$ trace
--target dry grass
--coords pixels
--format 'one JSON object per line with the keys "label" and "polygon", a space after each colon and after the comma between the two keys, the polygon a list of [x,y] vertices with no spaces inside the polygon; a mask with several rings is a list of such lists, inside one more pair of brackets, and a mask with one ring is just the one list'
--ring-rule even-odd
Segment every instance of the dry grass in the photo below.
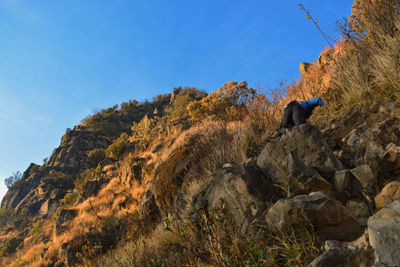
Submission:
{"label": "dry grass", "polygon": [[29,247],[18,252],[19,256],[18,257],[15,261],[11,262],[9,266],[11,267],[26,266],[40,266],[40,263],[42,263],[42,256],[44,253],[46,246],[44,243],[39,243],[37,244]]}
{"label": "dry grass", "polygon": [[292,235],[277,234],[269,237],[265,235],[255,239],[240,235],[237,228],[233,226],[225,216],[226,208],[220,207],[211,212],[203,215],[201,220],[196,221],[185,219],[166,219],[164,227],[161,223],[149,236],[144,236],[134,241],[123,244],[92,262],[92,266],[245,266],[306,266],[321,252],[316,246],[312,232],[307,232],[305,239]]}

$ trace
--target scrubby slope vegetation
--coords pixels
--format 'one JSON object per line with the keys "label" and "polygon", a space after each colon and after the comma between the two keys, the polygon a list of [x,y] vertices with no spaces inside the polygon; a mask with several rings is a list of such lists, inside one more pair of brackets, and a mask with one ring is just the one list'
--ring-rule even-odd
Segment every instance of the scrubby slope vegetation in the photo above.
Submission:
{"label": "scrubby slope vegetation", "polygon": [[[344,39],[323,51],[315,64],[301,64],[302,76],[294,83],[271,90],[251,89],[246,82],[228,82],[216,91],[208,95],[194,88],[174,88],[173,93],[155,97],[152,102],[140,103],[133,101],[101,111],[85,119],[72,130],[68,130],[46,164],[40,166],[33,164],[25,171],[20,181],[11,186],[1,204],[0,216],[2,265],[19,266],[303,266],[372,266],[375,262],[383,266],[399,266],[400,194],[400,35],[399,2],[388,0],[370,1],[356,0],[348,24],[342,28]],[[317,109],[308,124],[292,129],[282,136],[275,135],[285,103],[293,99],[302,100],[322,95],[327,105]]]}

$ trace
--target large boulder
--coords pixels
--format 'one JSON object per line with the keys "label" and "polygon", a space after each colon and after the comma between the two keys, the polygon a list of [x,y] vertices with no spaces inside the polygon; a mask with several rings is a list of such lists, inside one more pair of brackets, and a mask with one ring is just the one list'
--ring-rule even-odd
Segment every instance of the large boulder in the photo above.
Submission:
{"label": "large boulder", "polygon": [[375,203],[376,207],[380,209],[393,202],[397,200],[400,200],[400,182],[398,181],[393,181],[386,185],[382,190],[375,198]]}
{"label": "large boulder", "polygon": [[351,172],[357,179],[361,184],[362,187],[366,192],[371,193],[375,192],[377,188],[377,185],[376,172],[372,170],[372,169],[369,165],[365,164],[360,166],[359,166],[351,170]]}
{"label": "large boulder", "polygon": [[400,266],[400,201],[398,200],[382,209],[368,219],[368,231],[371,245],[375,250],[376,263],[380,266]]}
{"label": "large boulder", "polygon": [[312,168],[308,167],[299,159],[291,153],[289,153],[288,164],[288,170],[290,170],[290,174],[286,183],[288,195],[290,197],[300,194],[307,194],[313,192],[322,191],[329,195],[333,195],[334,193],[332,187],[317,171]]}
{"label": "large boulder", "polygon": [[294,156],[304,163],[304,165],[314,169],[323,177],[329,180],[337,170],[343,169],[341,162],[336,158],[328,146],[317,127],[309,124],[305,124],[298,127],[295,127],[286,134],[278,138],[269,141],[262,150],[258,157],[257,162],[258,166],[266,173],[271,174],[276,180],[276,182],[285,182],[291,174],[290,163],[290,155]]}
{"label": "large boulder", "polygon": [[335,173],[334,184],[335,191],[337,195],[342,196],[346,196],[349,198],[354,198],[354,197],[358,198],[361,196],[362,186],[359,180],[352,174],[351,170],[342,170],[338,171]]}
{"label": "large boulder", "polygon": [[346,206],[350,211],[355,218],[362,224],[360,225],[366,226],[368,218],[370,215],[369,207],[368,207],[366,203],[353,200],[349,200],[346,204]]}
{"label": "large boulder", "polygon": [[219,207],[224,204],[227,208],[227,217],[237,226],[242,230],[242,233],[253,230],[252,226],[252,222],[261,216],[266,209],[269,203],[278,200],[282,195],[281,190],[273,184],[271,179],[263,174],[257,167],[253,167],[242,165],[221,169],[215,177],[198,193],[193,198],[191,216],[199,217],[202,211],[208,213],[208,211]]}
{"label": "large boulder", "polygon": [[305,227],[312,226],[317,236],[322,240],[331,239],[346,241],[351,241],[359,237],[362,233],[361,225],[353,216],[349,210],[340,203],[322,192],[317,192],[307,195],[299,195],[290,199],[281,199],[273,206],[269,210],[266,215],[266,221],[272,231],[276,232],[291,233],[292,231],[301,233],[305,231]]}
{"label": "large boulder", "polygon": [[373,252],[369,249],[351,249],[334,247],[329,249],[324,253],[315,259],[308,267],[339,267],[337,266],[344,267],[369,267],[373,265],[374,261]]}

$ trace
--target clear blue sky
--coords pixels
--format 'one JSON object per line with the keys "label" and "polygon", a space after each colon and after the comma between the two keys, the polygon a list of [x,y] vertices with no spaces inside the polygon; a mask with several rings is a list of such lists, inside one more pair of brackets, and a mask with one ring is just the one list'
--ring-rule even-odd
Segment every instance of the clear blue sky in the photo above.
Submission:
{"label": "clear blue sky", "polygon": [[[200,1],[184,0],[84,0],[0,0],[0,199],[6,191],[2,180],[17,170],[23,172],[31,162],[42,164],[42,159],[51,155],[53,149],[58,146],[61,138],[67,127],[71,128],[92,112],[130,99],[145,100],[162,93],[170,93],[175,86],[194,86],[209,92],[216,89],[229,80],[247,81],[252,86],[259,82],[265,86],[274,87],[282,80],[294,81],[299,75],[298,69],[300,61],[315,61],[321,51],[327,44],[311,22],[305,19],[305,13],[298,8],[298,1],[234,0],[204,0]],[[321,27],[328,35],[334,36],[333,29],[335,21],[350,14],[352,0],[306,0],[302,2],[318,20]]]}

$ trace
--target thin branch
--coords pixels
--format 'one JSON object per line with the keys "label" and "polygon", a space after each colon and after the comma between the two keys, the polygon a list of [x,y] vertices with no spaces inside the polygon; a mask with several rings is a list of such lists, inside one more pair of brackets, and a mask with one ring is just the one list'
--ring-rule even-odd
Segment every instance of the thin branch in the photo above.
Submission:
{"label": "thin branch", "polygon": [[315,25],[318,31],[320,31],[320,32],[324,38],[331,47],[333,47],[333,46],[329,41],[326,35],[320,28],[317,22],[317,19],[314,19],[311,15],[309,10],[305,9],[305,8],[301,3],[297,4],[299,5],[300,9],[307,13],[306,18],[307,19],[311,19]]}

